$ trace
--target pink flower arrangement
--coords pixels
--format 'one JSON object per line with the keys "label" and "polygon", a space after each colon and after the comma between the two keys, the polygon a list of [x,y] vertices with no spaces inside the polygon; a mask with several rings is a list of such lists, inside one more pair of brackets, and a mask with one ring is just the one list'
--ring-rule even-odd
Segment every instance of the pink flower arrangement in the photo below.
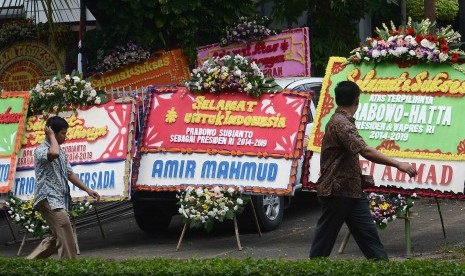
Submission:
{"label": "pink flower arrangement", "polygon": [[461,35],[453,30],[450,25],[444,28],[437,28],[435,23],[431,23],[428,19],[422,20],[420,23],[412,22],[410,18],[407,25],[397,28],[391,21],[391,27],[390,29],[383,23],[383,29],[376,28],[377,37],[373,38],[370,37],[366,39],[367,44],[355,49],[351,51],[351,55],[348,59],[348,63],[373,62],[397,61],[401,60],[436,63],[441,62],[449,62],[456,63],[461,57],[465,56],[464,52],[458,49],[460,42]]}
{"label": "pink flower arrangement", "polygon": [[100,59],[99,63],[95,69],[98,73],[104,73],[112,71],[126,65],[139,62],[147,59],[151,57],[150,52],[142,47],[132,42],[128,42],[125,46],[118,46],[112,50],[107,55]]}

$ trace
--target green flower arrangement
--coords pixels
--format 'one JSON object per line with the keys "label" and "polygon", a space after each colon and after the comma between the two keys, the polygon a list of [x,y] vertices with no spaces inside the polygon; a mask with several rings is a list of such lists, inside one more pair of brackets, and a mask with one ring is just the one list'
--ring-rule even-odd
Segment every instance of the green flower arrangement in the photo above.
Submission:
{"label": "green flower arrangement", "polygon": [[58,114],[60,112],[70,110],[75,110],[79,107],[85,107],[91,105],[107,103],[108,101],[105,91],[98,91],[92,86],[90,82],[83,80],[81,76],[76,74],[73,71],[73,74],[62,77],[58,75],[54,78],[39,82],[30,92],[29,115],[42,113],[45,117],[50,113]]}
{"label": "green flower arrangement", "polygon": [[179,199],[178,204],[180,205],[179,212],[182,216],[183,223],[189,224],[190,228],[199,228],[204,227],[207,231],[211,231],[215,221],[223,221],[227,219],[233,219],[235,215],[242,213],[246,205],[250,200],[250,196],[242,194],[243,189],[236,189],[231,187],[226,189],[220,186],[214,186],[213,188],[203,187],[196,187],[189,186],[183,191],[179,191],[177,198]]}
{"label": "green flower arrangement", "polygon": [[[46,234],[50,232],[50,229],[45,220],[44,220],[39,212],[33,209],[34,199],[26,200],[25,201],[13,196],[9,196],[6,201],[6,205],[8,210],[7,212],[14,222],[29,233],[31,233],[33,237],[42,237]],[[79,216],[84,214],[94,207],[92,205],[89,201],[86,201],[79,202],[73,203],[71,210],[68,212],[70,219],[74,219]]]}

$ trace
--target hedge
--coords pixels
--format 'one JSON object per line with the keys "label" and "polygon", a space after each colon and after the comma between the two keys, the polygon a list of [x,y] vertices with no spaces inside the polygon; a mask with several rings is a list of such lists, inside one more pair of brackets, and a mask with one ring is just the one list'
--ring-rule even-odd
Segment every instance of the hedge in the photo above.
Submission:
{"label": "hedge", "polygon": [[279,260],[253,259],[249,258],[241,260],[228,258],[198,259],[181,260],[177,259],[133,259],[120,261],[97,259],[83,259],[59,261],[54,259],[38,260],[29,260],[17,258],[0,258],[0,275],[134,275],[345,275],[423,275],[465,275],[465,263],[452,262],[433,260],[414,260],[383,262],[377,262],[365,260],[333,260],[324,258],[312,260]]}

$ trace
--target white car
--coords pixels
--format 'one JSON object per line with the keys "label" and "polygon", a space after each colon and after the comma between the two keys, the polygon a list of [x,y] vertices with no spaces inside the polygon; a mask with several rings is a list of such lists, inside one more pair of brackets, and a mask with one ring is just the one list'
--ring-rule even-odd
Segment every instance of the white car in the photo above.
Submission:
{"label": "white car", "polygon": [[[275,195],[258,195],[252,197],[257,210],[257,216],[262,230],[267,231],[276,229],[282,221],[284,210],[290,203],[290,197],[287,197]],[[309,105],[309,117],[307,123],[305,134],[305,150],[313,124],[313,118],[316,111],[315,106],[317,106],[320,94],[323,78],[317,77],[288,77],[286,78],[276,78],[275,80],[282,88],[301,91],[305,91],[312,94],[312,99]],[[302,185],[301,181],[304,156],[303,154],[298,163],[296,175],[296,181],[294,184],[292,194],[293,196],[295,191],[302,189]]]}
{"label": "white car", "polygon": [[[160,192],[154,193],[150,191],[136,191],[131,194],[131,198],[134,208],[134,213],[137,223],[142,230],[148,233],[155,233],[166,230],[174,214],[177,214],[178,206],[175,204],[176,200],[175,193],[171,192]],[[282,220],[285,207],[289,206],[290,196],[266,195],[253,195],[252,199],[254,203],[257,219],[260,225],[261,231],[270,231],[278,228]],[[306,134],[307,140],[313,123],[313,116],[315,113],[315,107],[319,97],[322,83],[322,78],[306,77],[294,77],[290,78],[280,78],[275,80],[282,88],[308,92],[313,94],[312,101],[309,106],[309,117],[307,121]],[[303,155],[298,164],[296,181],[293,186],[293,191],[302,189],[301,176],[302,178],[302,166],[304,159]],[[241,216],[240,218],[253,218],[253,216]],[[256,225],[252,222],[247,225]]]}
{"label": "white car", "polygon": [[[305,133],[305,138],[304,149],[306,148],[309,138],[310,133],[313,125],[313,119],[316,112],[316,108],[320,95],[323,78],[317,77],[289,77],[287,78],[280,78],[275,80],[279,85],[285,89],[289,89],[308,92],[312,94],[311,102],[309,104],[309,109],[306,128]],[[297,173],[296,182],[293,191],[301,189],[302,185],[301,181],[302,173],[303,159],[303,155],[299,162],[297,169]]]}

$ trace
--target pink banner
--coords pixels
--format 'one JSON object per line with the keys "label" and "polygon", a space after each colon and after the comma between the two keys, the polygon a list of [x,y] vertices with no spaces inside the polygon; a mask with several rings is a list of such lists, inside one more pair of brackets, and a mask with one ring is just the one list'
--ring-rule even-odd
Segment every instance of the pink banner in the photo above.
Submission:
{"label": "pink banner", "polygon": [[221,57],[232,52],[239,55],[250,58],[257,63],[262,65],[262,69],[266,76],[271,77],[308,76],[310,76],[310,54],[308,28],[298,28],[284,31],[277,35],[268,37],[267,39],[246,44],[235,44],[223,47],[218,44],[203,46],[198,49],[197,63],[201,64],[210,58],[217,57]]}
{"label": "pink banner", "polygon": [[306,118],[307,97],[299,93],[287,91],[276,94],[264,94],[259,98],[255,98],[239,93],[228,93],[220,95],[211,94],[195,95],[191,94],[184,88],[178,88],[177,92],[159,93],[155,91],[152,100],[150,114],[146,122],[145,131],[142,147],[144,151],[177,149],[198,150],[206,150],[229,151],[258,154],[262,153],[293,157],[295,153],[297,142],[302,139],[303,128]]}

